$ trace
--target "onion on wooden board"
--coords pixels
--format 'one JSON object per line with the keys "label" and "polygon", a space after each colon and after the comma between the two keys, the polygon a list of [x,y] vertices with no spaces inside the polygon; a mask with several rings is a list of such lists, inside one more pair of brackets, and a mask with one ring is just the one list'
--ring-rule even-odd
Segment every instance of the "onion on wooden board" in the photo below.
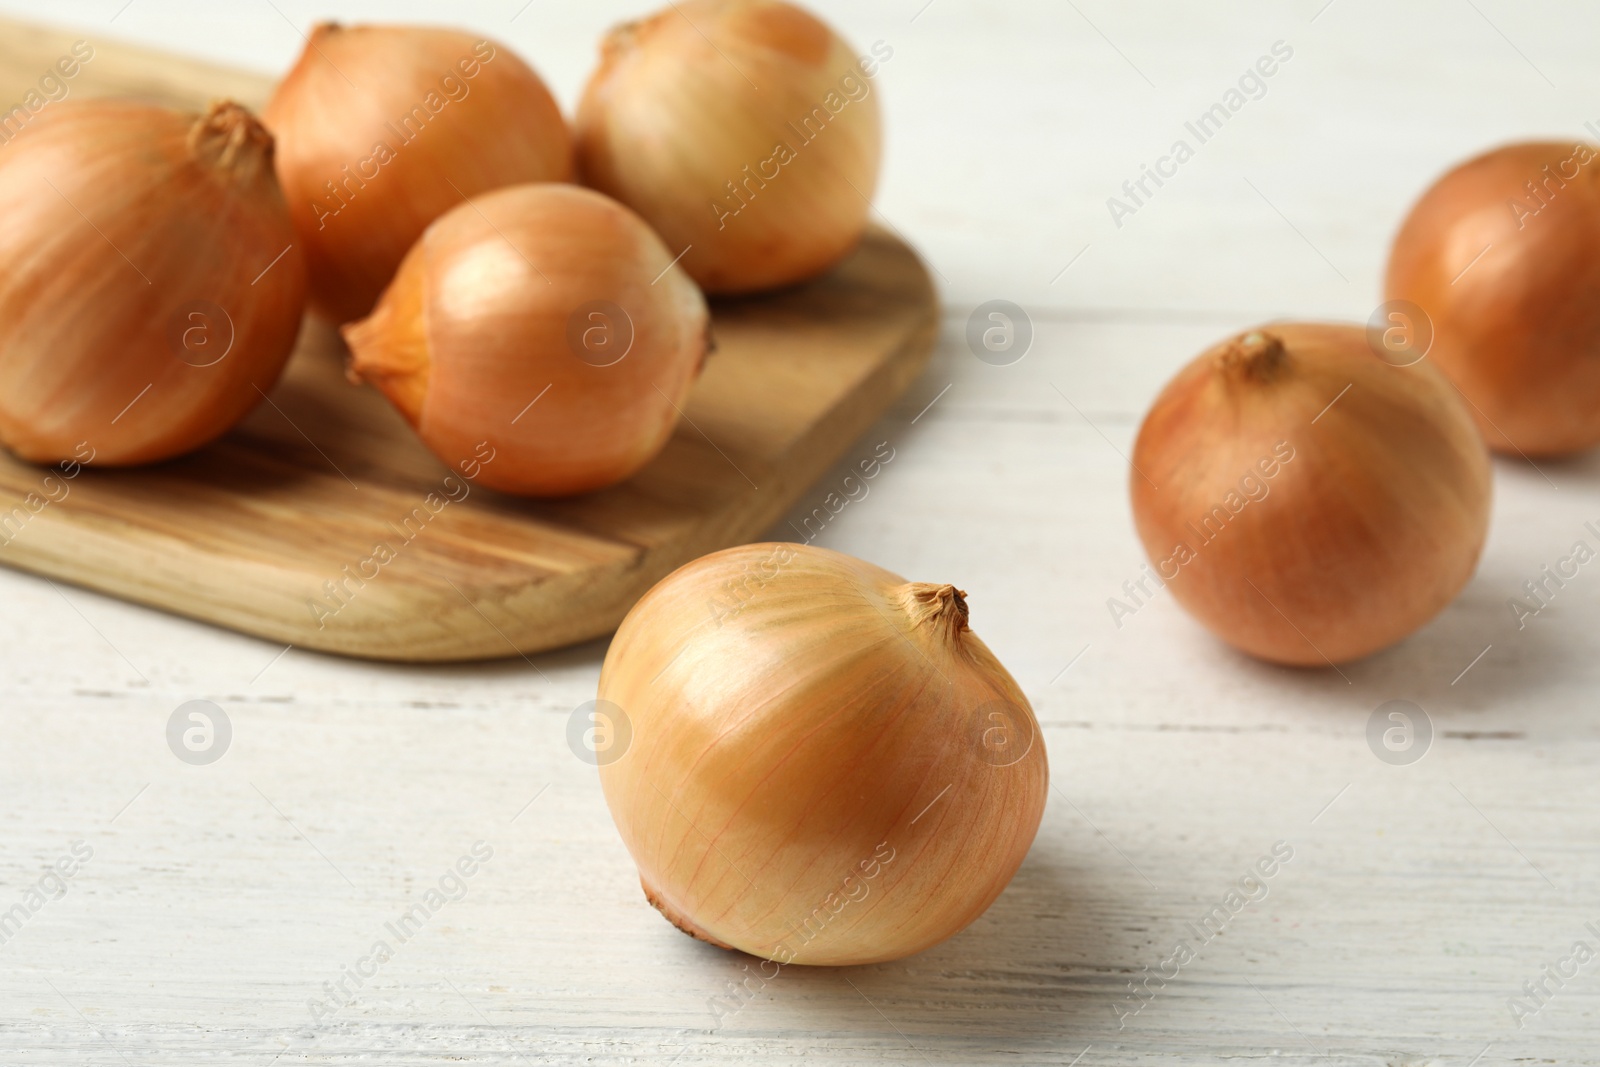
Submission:
{"label": "onion on wooden board", "polygon": [[864,59],[815,16],[782,0],[685,0],[652,17],[615,28],[604,42],[601,64],[584,92],[575,123],[582,180],[631,206],[655,228],[698,283],[710,294],[748,293],[793,284],[826,272],[854,248],[865,230],[878,174],[881,146],[880,115],[873,77],[888,45]]}
{"label": "onion on wooden board", "polygon": [[55,103],[0,153],[0,441],[23,458],[42,463],[142,464],[179,456],[218,438],[256,406],[276,382],[298,336],[307,294],[305,267],[273,169],[273,138],[246,109],[219,101],[202,115],[121,99]]}
{"label": "onion on wooden board", "polygon": [[307,250],[313,307],[341,324],[368,313],[416,239],[435,218],[469,198],[500,187],[529,182],[568,180],[572,173],[571,136],[558,106],[537,74],[506,46],[469,34],[433,27],[323,23],[314,28],[298,61],[279,84],[263,115],[279,141],[278,167],[298,233]]}
{"label": "onion on wooden board", "polygon": [[665,447],[711,344],[705,299],[655,234],[630,210],[592,190],[546,182],[498,190],[460,205],[432,224],[410,252],[370,318],[345,326],[352,379],[369,381],[385,393],[439,458],[452,468],[472,470],[481,485],[523,495],[564,496],[604,488],[633,474]]}

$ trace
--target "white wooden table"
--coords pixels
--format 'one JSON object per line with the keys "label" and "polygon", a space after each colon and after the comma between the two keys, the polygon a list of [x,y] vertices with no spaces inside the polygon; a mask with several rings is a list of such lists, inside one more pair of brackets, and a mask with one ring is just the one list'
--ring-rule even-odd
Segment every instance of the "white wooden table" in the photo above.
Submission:
{"label": "white wooden table", "polygon": [[[564,743],[568,713],[593,694],[604,643],[495,665],[404,670],[292,651],[0,570],[4,742],[0,744],[0,911],[11,906],[80,840],[93,856],[0,949],[0,1062],[33,1064],[848,1063],[961,1064],[1483,1064],[1596,1061],[1600,961],[1586,964],[1519,1027],[1507,1003],[1582,940],[1600,952],[1600,729],[1596,725],[1600,574],[1586,571],[1522,631],[1506,601],[1600,516],[1600,457],[1530,466],[1498,461],[1494,528],[1478,575],[1457,603],[1408,643],[1339,673],[1279,670],[1231,654],[1161,596],[1115,627],[1105,603],[1144,562],[1129,519],[1124,455],[1153,392],[1206,342],[1271,316],[1366,318],[1376,303],[1387,242],[1409,202],[1443,166],[1492,143],[1531,135],[1576,139],[1600,115],[1599,12],[1583,3],[1463,0],[1168,4],[828,0],[817,5],[863,49],[880,38],[895,49],[879,80],[890,131],[881,213],[930,257],[949,306],[935,365],[850,458],[890,441],[896,458],[819,540],[913,577],[968,589],[976,628],[1025,685],[1044,725],[1055,785],[1035,847],[1009,891],[966,933],[916,958],[847,972],[787,970],[730,1016],[709,1007],[750,961],[685,939],[644,903],[592,771]],[[368,3],[297,0],[2,0],[3,11],[269,70],[287,66],[313,18],[403,17],[465,24],[519,46],[572,105],[603,27],[649,5],[565,0]],[[1106,205],[1278,40],[1294,49],[1265,87],[1119,228]],[[391,923],[481,839],[494,857],[337,1011],[314,1020],[309,1004],[360,962]],[[1136,1014],[1129,993],[1276,842],[1294,858]],[[1025,359],[1001,368],[974,359],[963,338],[970,309],[998,297],[1026,308],[1037,335]],[[1393,698],[1416,701],[1432,720],[1432,749],[1412,766],[1382,763],[1365,741],[1371,711]],[[173,709],[194,698],[216,701],[232,720],[231,747],[209,767],[181,763],[165,740]]]}

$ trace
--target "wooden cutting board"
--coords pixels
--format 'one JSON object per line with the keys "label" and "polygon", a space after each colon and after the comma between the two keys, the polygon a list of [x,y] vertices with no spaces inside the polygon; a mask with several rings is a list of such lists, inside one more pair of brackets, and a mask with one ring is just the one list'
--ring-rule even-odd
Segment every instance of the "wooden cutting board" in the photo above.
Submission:
{"label": "wooden cutting board", "polygon": [[[833,274],[797,290],[712,305],[718,347],[685,408],[687,417],[662,455],[630,482],[581,499],[537,503],[477,489],[433,515],[422,504],[447,474],[379,393],[343,380],[344,346],[327,325],[309,318],[288,371],[269,399],[222,441],[190,457],[141,470],[86,471],[37,513],[23,503],[52,472],[0,455],[0,563],[295,646],[403,662],[484,659],[550,649],[608,633],[649,586],[678,566],[707,552],[753,539],[780,519],[915,378],[930,353],[938,328],[937,298],[925,268],[908,246],[876,229]],[[69,83],[73,96],[128,93],[195,108],[223,95],[258,108],[270,93],[271,80],[103,40],[93,40],[94,56]],[[77,36],[0,20],[0,108],[10,110],[68,50]],[[395,557],[362,586],[345,579],[384,543]]]}

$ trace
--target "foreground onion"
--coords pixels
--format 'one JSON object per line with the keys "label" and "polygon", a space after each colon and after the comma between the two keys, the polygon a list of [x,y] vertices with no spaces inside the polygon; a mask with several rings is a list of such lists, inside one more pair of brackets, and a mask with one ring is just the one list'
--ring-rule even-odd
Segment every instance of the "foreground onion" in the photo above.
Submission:
{"label": "foreground onion", "polygon": [[945,940],[979,917],[1013,877],[1040,825],[1047,786],[1046,755],[1026,696],[969,627],[963,594],[950,586],[912,582],[843,554],[794,544],[757,544],[715,553],[679,569],[651,590],[623,621],[604,661],[597,704],[613,722],[631,726],[631,743],[619,759],[600,762],[603,788],[616,824],[639,869],[645,894],[675,925],[701,939],[785,963],[844,965],[897,959]]}
{"label": "foreground onion", "polygon": [[449,466],[481,467],[479,483],[513,493],[548,496],[591,491],[625,479],[657,454],[669,438],[709,345],[708,312],[702,295],[650,229],[626,208],[593,191],[561,183],[506,188],[462,204],[435,222],[413,248],[371,317],[343,329],[351,350],[351,377],[373,383],[400,409],[432,451]]}
{"label": "foreground onion", "polygon": [[[858,59],[846,43],[813,16],[781,0],[686,0],[650,18],[612,30],[603,47],[602,62],[586,89],[577,117],[579,159],[584,181],[633,207],[656,229],[708,293],[743,293],[795,283],[824,272],[851,251],[864,231],[878,172],[881,136],[878,104],[871,81],[878,58]],[[878,59],[893,54],[879,47]]]}
{"label": "foreground onion", "polygon": [[406,26],[344,26],[328,23],[315,27],[298,62],[279,85],[264,115],[279,141],[278,167],[298,231],[307,249],[314,307],[338,323],[367,314],[411,245],[433,219],[476,194],[518,183],[568,180],[572,167],[571,136],[555,101],[534,71],[502,45],[454,31]]}
{"label": "foreground onion", "polygon": [[1156,570],[1181,604],[1219,636],[1251,654],[1287,664],[1314,665],[1351,660],[1390,645],[1422,626],[1451,600],[1471,576],[1486,536],[1490,498],[1490,469],[1484,445],[1452,386],[1425,362],[1396,367],[1373,354],[1360,327],[1281,322],[1235,337],[1199,355],[1166,386],[1144,421],[1133,454],[1132,502],[1139,533]]}
{"label": "foreground onion", "polygon": [[54,104],[0,154],[0,441],[20,456],[40,463],[89,460],[106,465],[138,464],[178,456],[213,440],[242,418],[276,382],[296,339],[305,301],[305,270],[272,167],[273,139],[249,113],[233,103],[217,103],[204,116],[119,100]]}
{"label": "foreground onion", "polygon": [[1405,221],[1392,249],[1386,285],[1389,298],[1412,301],[1430,317],[1435,337],[1429,355],[1462,391],[1492,448],[1529,455],[1566,453],[1600,443],[1600,148],[1565,142],[1517,144],[1496,150],[1453,169],[1428,190]]}

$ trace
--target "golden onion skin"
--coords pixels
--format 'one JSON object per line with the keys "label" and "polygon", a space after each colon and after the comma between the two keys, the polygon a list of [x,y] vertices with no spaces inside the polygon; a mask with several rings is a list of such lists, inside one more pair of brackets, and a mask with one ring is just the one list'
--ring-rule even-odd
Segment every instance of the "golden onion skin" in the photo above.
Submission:
{"label": "golden onion skin", "polygon": [[866,227],[881,157],[881,121],[876,87],[851,47],[816,17],[783,0],[685,0],[650,18],[613,29],[603,46],[601,64],[584,91],[575,122],[581,180],[631,206],[657,230],[701,287],[711,294],[742,294],[796,284],[826,272],[855,248]]}
{"label": "golden onion skin", "polygon": [[409,249],[432,221],[468,198],[519,183],[570,180],[573,168],[572,136],[559,107],[536,72],[505,46],[477,36],[435,27],[322,23],[314,28],[296,65],[282,80],[264,111],[265,121],[279,139],[278,168],[309,267],[313,308],[338,324],[368,314]]}
{"label": "golden onion skin", "polygon": [[203,115],[120,99],[53,103],[0,153],[0,441],[19,456],[38,463],[90,462],[111,467],[151,463],[185,454],[219,437],[259,404],[278,379],[298,336],[306,300],[306,269],[272,168],[273,139],[255,118],[236,103],[217,102]]}
{"label": "golden onion skin", "polygon": [[982,914],[1009,883],[1035,836],[1045,803],[1049,772],[1037,722],[1020,688],[966,624],[965,601],[953,587],[913,582],[841,553],[795,544],[756,544],[715,553],[682,567],[649,591],[624,620],[606,656],[598,692],[631,726],[631,742],[623,755],[599,768],[606,799],[649,899],[680,928],[702,939],[783,963],[849,965],[900,959],[948,939]]}
{"label": "golden onion skin", "polygon": [[1178,602],[1216,635],[1251,655],[1288,665],[1317,666],[1354,660],[1400,641],[1430,620],[1454,598],[1474,572],[1487,532],[1492,475],[1485,445],[1451,384],[1426,361],[1399,367],[1373,354],[1362,327],[1278,322],[1221,342],[1191,362],[1160,393],[1138,433],[1130,478],[1133,513],[1139,534],[1154,567]]}
{"label": "golden onion skin", "polygon": [[[627,208],[593,191],[569,184],[541,183],[499,189],[460,205],[434,222],[413,248],[370,317],[342,328],[351,351],[350,374],[383,390],[437,457],[452,469],[471,470],[480,485],[523,496],[565,496],[598,490],[630,477],[666,447],[709,348],[709,313],[703,296],[653,232]],[[627,346],[619,356],[592,352],[580,344],[591,313],[601,329]]]}
{"label": "golden onion skin", "polygon": [[1429,189],[1411,211],[1394,241],[1385,288],[1389,299],[1411,301],[1429,315],[1434,336],[1429,356],[1460,388],[1492,449],[1529,456],[1564,454],[1600,444],[1600,147],[1564,142],[1514,144],[1488,153],[1454,168]]}

